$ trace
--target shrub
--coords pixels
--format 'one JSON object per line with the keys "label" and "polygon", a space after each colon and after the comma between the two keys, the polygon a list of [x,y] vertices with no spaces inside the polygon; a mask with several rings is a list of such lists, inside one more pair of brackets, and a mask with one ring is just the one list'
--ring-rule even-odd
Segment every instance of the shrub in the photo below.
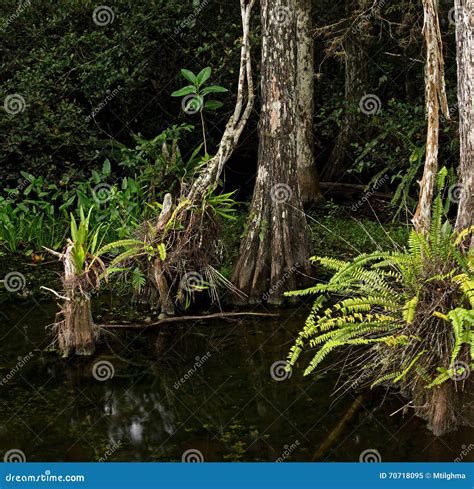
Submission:
{"label": "shrub", "polygon": [[[406,249],[387,252],[378,251],[360,255],[350,261],[316,256],[313,261],[335,272],[328,283],[320,283],[308,289],[289,293],[288,295],[317,294],[312,310],[289,355],[290,364],[295,365],[304,347],[318,349],[304,372],[308,376],[335,348],[350,347],[354,360],[348,363],[356,368],[350,381],[358,384],[398,386],[414,400],[426,400],[426,390],[436,389],[445,384],[465,379],[473,366],[474,338],[474,268],[472,251],[466,255],[462,253],[460,243],[471,230],[455,234],[445,216],[441,193],[447,173],[443,168],[438,179],[438,194],[434,201],[431,228],[426,236],[412,230]],[[447,413],[445,419],[441,420],[427,403],[426,412],[434,431],[443,432],[452,424]],[[343,296],[333,304],[323,311],[323,305],[329,297]]]}

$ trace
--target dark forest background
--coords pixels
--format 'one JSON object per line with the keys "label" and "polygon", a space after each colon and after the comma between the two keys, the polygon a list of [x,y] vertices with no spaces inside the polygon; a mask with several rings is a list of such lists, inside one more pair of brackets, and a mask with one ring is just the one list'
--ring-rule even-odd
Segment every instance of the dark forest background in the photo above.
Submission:
{"label": "dark forest background", "polygon": [[[133,148],[138,134],[148,141],[174,124],[188,123],[198,125],[198,118],[181,110],[180,100],[169,95],[183,84],[179,72],[182,67],[197,72],[205,66],[213,67],[213,83],[229,88],[222,109],[208,116],[208,125],[211,142],[217,143],[233,106],[239,60],[240,10],[237,1],[184,1],[121,0],[113,2],[114,22],[101,27],[94,24],[91,13],[97,4],[90,1],[53,2],[38,0],[20,10],[15,0],[4,0],[0,7],[0,15],[6,20],[1,33],[1,55],[0,94],[20,93],[28,109],[13,119],[2,111],[0,122],[0,173],[5,186],[16,186],[21,170],[50,181],[60,181],[66,186],[102,166],[105,159],[110,161],[113,175],[117,178],[131,171],[123,161],[122,145]],[[340,180],[367,184],[375,174],[389,174],[384,186],[393,192],[400,183],[415,190],[416,176],[421,175],[425,137],[422,22],[423,12],[418,1],[386,1],[378,16],[370,19],[364,46],[368,61],[364,92],[377,95],[382,108],[373,116],[358,116],[355,134],[349,145],[345,163],[349,170]],[[319,171],[323,173],[337,140],[345,105],[344,86],[345,82],[344,51],[324,29],[351,15],[351,2],[316,0],[312,2],[315,33],[315,109],[314,127],[316,158]],[[441,1],[440,18],[444,44],[448,93],[453,119],[441,124],[440,163],[450,168],[457,166],[456,75],[454,24],[450,19],[451,2]],[[257,101],[252,118],[226,171],[228,189],[244,188],[242,198],[251,195],[257,156],[257,128],[259,107]],[[200,141],[199,131],[181,133],[182,154],[190,154]],[[255,15],[253,34],[254,69],[258,81],[259,61],[259,18]],[[412,177],[407,183],[402,180],[408,173]]]}

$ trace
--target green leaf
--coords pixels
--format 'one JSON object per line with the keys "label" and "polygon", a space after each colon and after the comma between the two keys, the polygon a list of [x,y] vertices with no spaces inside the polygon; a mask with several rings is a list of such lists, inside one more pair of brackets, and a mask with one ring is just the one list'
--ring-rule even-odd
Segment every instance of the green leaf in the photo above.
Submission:
{"label": "green leaf", "polygon": [[178,90],[173,92],[171,95],[173,97],[179,97],[194,93],[196,93],[196,87],[191,85],[188,85]]}
{"label": "green leaf", "polygon": [[194,73],[189,70],[185,69],[182,69],[181,71],[181,75],[186,79],[195,85],[196,85],[196,75],[194,75]]}
{"label": "green leaf", "polygon": [[210,101],[206,101],[204,107],[209,110],[216,110],[222,107],[223,105],[223,103],[219,101],[215,100],[208,100]]}
{"label": "green leaf", "polygon": [[139,240],[131,239],[124,239],[122,240],[116,241],[108,244],[104,246],[99,250],[97,251],[97,255],[100,256],[112,250],[123,247],[124,248],[142,248],[145,242]]}
{"label": "green leaf", "polygon": [[35,177],[32,175],[24,171],[20,171],[20,174],[26,179],[31,182],[33,182],[35,181]]}
{"label": "green leaf", "polygon": [[137,193],[138,193],[139,189],[139,188],[136,182],[133,178],[129,177],[128,176],[127,183],[128,181],[128,186],[132,192]]}
{"label": "green leaf", "polygon": [[78,234],[77,225],[73,214],[71,212],[71,237],[73,241],[73,242],[77,241]]}
{"label": "green leaf", "polygon": [[105,176],[109,176],[111,173],[111,165],[109,160],[107,158],[104,162],[102,170],[103,175]]}
{"label": "green leaf", "polygon": [[94,170],[92,170],[91,173],[93,179],[96,184],[100,183],[101,179],[99,174]]}
{"label": "green leaf", "polygon": [[214,86],[205,87],[201,92],[201,94],[204,96],[213,93],[224,93],[229,91],[225,88],[221,86],[213,85]]}
{"label": "green leaf", "polygon": [[90,253],[93,254],[95,253],[97,245],[100,230],[100,226],[95,232],[93,235],[92,241],[90,247]]}
{"label": "green leaf", "polygon": [[62,211],[71,205],[75,199],[75,195],[74,195],[71,197],[64,203],[59,207],[59,210]]}
{"label": "green leaf", "polygon": [[164,261],[166,258],[166,247],[164,243],[161,243],[157,245],[157,247],[161,261]]}
{"label": "green leaf", "polygon": [[28,213],[29,212],[29,208],[25,205],[22,203],[18,203],[17,205],[17,209],[18,208],[24,212]]}
{"label": "green leaf", "polygon": [[196,78],[196,82],[198,86],[200,86],[206,82],[210,77],[213,70],[209,67],[207,67],[202,70],[199,73]]}

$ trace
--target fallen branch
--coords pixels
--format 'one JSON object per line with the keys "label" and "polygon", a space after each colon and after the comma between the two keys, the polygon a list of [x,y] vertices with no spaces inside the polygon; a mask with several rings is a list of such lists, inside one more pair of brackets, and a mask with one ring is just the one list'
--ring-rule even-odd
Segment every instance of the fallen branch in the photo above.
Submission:
{"label": "fallen branch", "polygon": [[348,424],[359,410],[362,405],[364,398],[364,394],[360,394],[354,401],[351,405],[349,409],[344,416],[321,445],[320,446],[313,456],[312,460],[313,462],[322,460],[322,459],[331,446],[333,446],[340,437],[344,430]]}
{"label": "fallen branch", "polygon": [[277,317],[278,314],[269,313],[247,312],[223,312],[221,313],[217,313],[206,315],[184,316],[169,317],[150,324],[124,324],[120,325],[110,324],[103,324],[99,325],[100,328],[109,329],[145,329],[158,326],[165,324],[177,322],[194,321],[206,320],[220,318],[227,318],[243,316],[270,317]]}
{"label": "fallen branch", "polygon": [[330,194],[337,193],[346,194],[349,192],[356,194],[370,194],[371,197],[390,200],[394,197],[392,193],[379,192],[373,191],[365,185],[359,184],[342,183],[334,182],[320,182],[320,187],[323,194]]}

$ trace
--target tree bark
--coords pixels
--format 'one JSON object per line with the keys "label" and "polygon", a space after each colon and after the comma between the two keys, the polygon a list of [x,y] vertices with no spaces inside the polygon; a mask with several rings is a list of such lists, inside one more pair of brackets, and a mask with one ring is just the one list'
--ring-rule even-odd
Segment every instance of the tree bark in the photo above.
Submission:
{"label": "tree bark", "polygon": [[425,38],[426,50],[425,83],[425,92],[427,119],[428,125],[427,129],[426,154],[423,176],[420,182],[420,191],[418,205],[413,218],[413,223],[417,232],[427,233],[431,224],[431,210],[438,168],[439,111],[441,110],[446,119],[449,119],[449,114],[446,95],[444,76],[444,65],[442,39],[439,24],[437,0],[423,0],[424,14],[424,20],[423,33]]}
{"label": "tree bark", "polygon": [[459,176],[459,182],[460,186],[459,201],[456,223],[456,230],[460,231],[474,225],[474,19],[474,0],[455,0],[456,37],[457,49],[458,100],[459,116],[460,157]]}
{"label": "tree bark", "polygon": [[313,129],[314,107],[314,44],[312,33],[311,0],[296,0],[297,44],[297,92],[298,102],[297,125],[297,162],[298,180],[303,203],[313,202],[321,198],[319,182],[314,153],[314,136]]}
{"label": "tree bark", "polygon": [[[327,181],[339,181],[351,166],[348,158],[350,145],[353,141],[361,115],[358,109],[361,98],[365,95],[368,84],[368,57],[370,21],[363,19],[355,23],[354,27],[348,31],[344,42],[345,64],[345,105],[341,123],[341,128],[328,161],[322,173],[322,178]],[[360,15],[369,8],[369,0],[347,0],[346,5],[346,12],[348,17],[352,18],[356,15]]]}
{"label": "tree bark", "polygon": [[69,241],[64,253],[56,253],[64,263],[64,275],[63,279],[65,296],[59,313],[57,314],[55,324],[55,331],[59,350],[64,357],[74,354],[81,355],[92,355],[95,349],[95,345],[99,332],[98,328],[93,321],[91,309],[91,301],[89,293],[83,290],[79,283],[79,278],[77,275],[72,254],[73,248],[73,243]]}
{"label": "tree bark", "polygon": [[296,20],[291,10],[291,0],[261,0],[262,50],[261,77],[261,93],[262,103],[259,127],[259,150],[257,175],[246,236],[242,242],[240,256],[234,272],[233,283],[248,296],[248,302],[255,303],[265,300],[276,305],[282,302],[283,292],[300,286],[302,274],[309,274],[310,239],[308,226],[303,212],[297,174],[297,102],[295,93],[297,48],[296,35]]}

